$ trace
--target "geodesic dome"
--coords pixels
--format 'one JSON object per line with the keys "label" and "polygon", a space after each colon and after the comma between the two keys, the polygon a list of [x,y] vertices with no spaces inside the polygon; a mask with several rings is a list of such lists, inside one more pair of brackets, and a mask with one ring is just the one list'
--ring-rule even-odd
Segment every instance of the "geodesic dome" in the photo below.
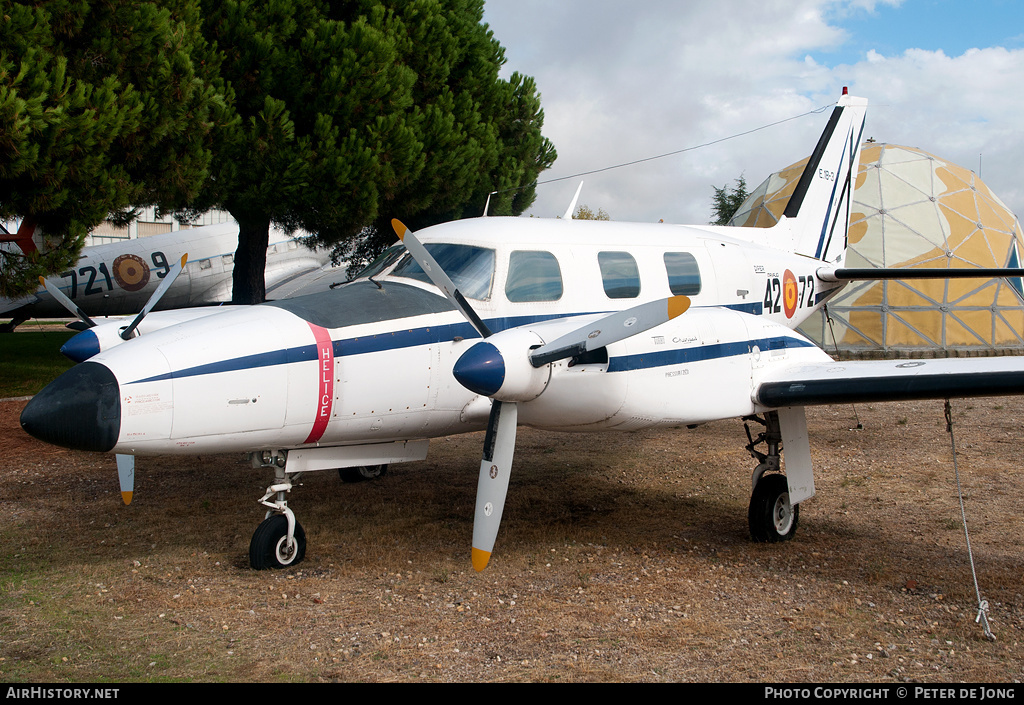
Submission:
{"label": "geodesic dome", "polygon": [[[870,142],[863,145],[853,201],[845,267],[922,268],[1021,267],[1022,232],[1018,220],[974,172],[915,148]],[[847,351],[871,353],[941,350],[954,354],[975,351],[1020,350],[1024,345],[1024,282],[1019,278],[1005,279],[917,280],[851,283],[828,303],[838,347]],[[749,195],[729,224],[768,227],[775,224],[783,212],[808,159],[770,176]],[[800,330],[828,350],[834,343],[823,312],[803,325]]]}

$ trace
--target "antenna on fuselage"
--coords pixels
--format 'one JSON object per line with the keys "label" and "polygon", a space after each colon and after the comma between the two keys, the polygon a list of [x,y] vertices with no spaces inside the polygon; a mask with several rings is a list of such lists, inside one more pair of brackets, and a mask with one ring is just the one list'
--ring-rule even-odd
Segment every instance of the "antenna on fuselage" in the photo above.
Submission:
{"label": "antenna on fuselage", "polygon": [[584,183],[585,182],[581,181],[570,204],[568,208],[562,218],[566,220],[571,220]]}
{"label": "antenna on fuselage", "polygon": [[488,217],[489,205],[492,195],[498,194],[498,191],[493,191],[488,194],[485,204],[485,207],[483,211],[482,217]]}

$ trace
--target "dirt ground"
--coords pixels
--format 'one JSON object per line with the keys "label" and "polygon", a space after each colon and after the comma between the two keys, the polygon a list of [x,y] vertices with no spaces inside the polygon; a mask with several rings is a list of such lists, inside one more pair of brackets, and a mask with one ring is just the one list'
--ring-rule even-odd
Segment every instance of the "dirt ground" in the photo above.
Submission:
{"label": "dirt ground", "polygon": [[272,478],[239,456],[139,458],[134,502],[120,503],[113,457],[61,450],[35,442],[16,422],[24,401],[0,402],[8,459],[0,481],[0,542],[0,681],[377,681],[1018,682],[1024,675],[1024,617],[1020,446],[1024,436],[1024,398],[954,401],[956,455],[979,584],[995,639],[990,641],[976,622],[977,604],[941,401],[809,409],[808,417],[818,494],[802,506],[798,535],[785,545],[751,544],[745,523],[752,467],[741,420],[685,429],[605,435],[561,435],[522,428],[504,520],[490,567],[479,575],[469,565],[473,507],[482,433],[433,441],[427,461],[395,466],[378,481],[344,485],[332,471],[307,475],[288,498],[309,539],[306,561],[288,570],[259,572],[248,569],[248,541],[263,515],[257,501]]}

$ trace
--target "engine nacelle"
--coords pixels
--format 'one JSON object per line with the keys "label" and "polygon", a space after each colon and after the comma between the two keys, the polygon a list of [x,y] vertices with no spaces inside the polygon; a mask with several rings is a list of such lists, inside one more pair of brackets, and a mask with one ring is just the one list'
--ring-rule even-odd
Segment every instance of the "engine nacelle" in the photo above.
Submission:
{"label": "engine nacelle", "polygon": [[457,381],[472,392],[501,401],[523,402],[535,399],[544,391],[550,379],[551,364],[536,368],[529,361],[529,350],[544,344],[544,340],[532,330],[512,329],[494,335],[470,348],[458,359],[453,368],[453,373]]}

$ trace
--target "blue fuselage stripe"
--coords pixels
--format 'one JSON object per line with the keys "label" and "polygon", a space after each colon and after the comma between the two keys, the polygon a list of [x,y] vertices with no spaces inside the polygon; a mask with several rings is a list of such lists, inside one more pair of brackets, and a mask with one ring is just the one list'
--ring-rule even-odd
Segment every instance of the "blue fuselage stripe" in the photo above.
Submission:
{"label": "blue fuselage stripe", "polygon": [[[608,371],[615,372],[670,365],[747,354],[754,345],[764,350],[813,346],[811,342],[789,337],[777,337],[763,339],[670,350],[611,358]],[[393,331],[333,341],[333,353],[336,358],[447,342],[459,337],[466,339],[481,338],[476,330],[467,322]],[[315,343],[213,362],[132,381],[128,384],[151,382],[236,371],[316,360],[319,354]],[[488,319],[487,324],[495,332],[553,318],[562,318],[562,314],[554,316],[529,316]]]}
{"label": "blue fuselage stripe", "polygon": [[747,355],[755,346],[764,352],[783,349],[807,347],[813,347],[813,343],[796,338],[783,336],[770,338],[714,344],[689,348],[675,349],[610,358],[608,372],[619,372],[705,361],[715,359]]}

